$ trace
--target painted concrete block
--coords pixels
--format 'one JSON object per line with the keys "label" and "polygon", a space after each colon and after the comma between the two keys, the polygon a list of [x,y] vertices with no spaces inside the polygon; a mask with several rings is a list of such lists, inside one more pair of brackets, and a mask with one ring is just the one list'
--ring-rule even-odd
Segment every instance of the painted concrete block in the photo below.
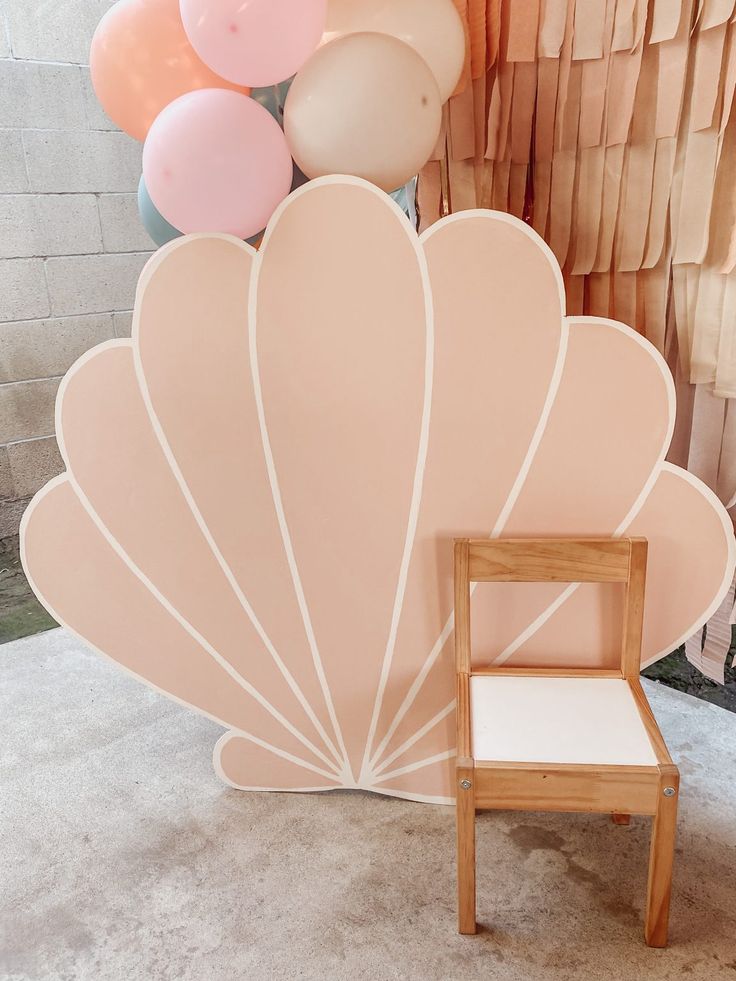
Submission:
{"label": "painted concrete block", "polygon": [[102,237],[96,199],[92,194],[65,195],[50,194],[46,195],[0,195],[0,258],[8,258],[95,253],[102,251]]}
{"label": "painted concrete block", "polygon": [[0,509],[0,538],[5,538],[18,535],[20,522],[29,502],[28,498],[4,502]]}
{"label": "painted concrete block", "polygon": [[0,446],[0,500],[5,501],[14,499],[14,489],[8,454],[6,446]]}
{"label": "painted concrete block", "polygon": [[15,497],[20,498],[32,495],[45,483],[62,472],[65,468],[54,436],[37,439],[31,439],[8,444],[7,450]]}
{"label": "painted concrete block", "polygon": [[11,49],[4,11],[0,8],[0,58],[7,58],[11,57]]}
{"label": "painted concrete block", "polygon": [[142,224],[137,207],[137,193],[128,194],[107,194],[99,196],[99,213],[105,252],[120,252],[147,251],[154,248],[154,244]]}
{"label": "painted concrete block", "polygon": [[60,316],[130,309],[133,304],[138,277],[143,266],[148,258],[149,253],[130,253],[121,255],[107,254],[92,256],[53,257],[47,260],[46,269],[53,316]]}
{"label": "painted concrete block", "polygon": [[94,131],[78,132],[53,132],[27,131],[22,134],[30,184],[33,191],[52,193],[123,191],[136,192],[141,170],[142,146],[123,133]]}
{"label": "painted concrete block", "polygon": [[130,337],[132,330],[132,311],[126,311],[124,312],[117,312],[113,313],[113,323],[115,336],[119,338]]}
{"label": "painted concrete block", "polygon": [[87,128],[91,130],[118,131],[118,127],[111,121],[103,109],[93,90],[88,66],[82,66],[78,68],[80,74],[87,121]]}
{"label": "painted concrete block", "polygon": [[56,393],[60,382],[60,378],[55,378],[0,385],[0,443],[12,442],[20,439],[52,435],[54,431],[54,410]]}
{"label": "painted concrete block", "polygon": [[51,3],[46,0],[4,0],[5,13],[14,57],[19,58],[44,61],[68,62],[87,65],[89,58],[89,48],[92,36],[99,21],[112,4],[112,0],[67,0]]}
{"label": "painted concrete block", "polygon": [[49,300],[42,259],[8,259],[0,263],[0,321],[29,319],[47,317],[50,312]]}
{"label": "painted concrete block", "polygon": [[58,376],[64,374],[73,363],[87,350],[113,336],[113,318],[111,314],[103,313],[86,316],[7,323],[0,325],[0,383]]}
{"label": "painted concrete block", "polygon": [[0,193],[23,193],[28,191],[30,187],[26,169],[21,132],[10,130],[0,130]]}
{"label": "painted concrete block", "polygon": [[87,129],[84,94],[80,70],[77,66],[49,64],[11,60],[0,60],[0,127],[61,130]]}

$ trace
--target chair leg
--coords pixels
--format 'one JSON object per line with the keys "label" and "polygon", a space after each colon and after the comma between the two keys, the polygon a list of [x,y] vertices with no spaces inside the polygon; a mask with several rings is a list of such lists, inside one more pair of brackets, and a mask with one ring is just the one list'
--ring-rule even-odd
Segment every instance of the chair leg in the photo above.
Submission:
{"label": "chair leg", "polygon": [[653,820],[651,839],[645,929],[646,943],[652,947],[665,947],[667,943],[669,914],[676,827],[679,774],[677,768],[673,766],[663,773],[660,783],[657,810]]}
{"label": "chair leg", "polygon": [[625,826],[630,824],[630,815],[628,814],[617,813],[613,812],[611,816],[613,823],[621,826]]}
{"label": "chair leg", "polygon": [[468,935],[476,933],[476,884],[475,877],[476,869],[475,846],[475,812],[473,778],[474,774],[472,769],[465,770],[458,768],[456,772],[457,778],[456,794],[457,848],[458,927],[459,933]]}

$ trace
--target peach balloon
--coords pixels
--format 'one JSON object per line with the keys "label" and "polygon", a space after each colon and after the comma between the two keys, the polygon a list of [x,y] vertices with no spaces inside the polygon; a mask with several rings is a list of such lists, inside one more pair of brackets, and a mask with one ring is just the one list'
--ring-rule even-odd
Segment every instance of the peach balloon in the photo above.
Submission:
{"label": "peach balloon", "polygon": [[215,74],[197,55],[186,36],[181,19],[178,0],[119,0],[102,18],[93,37],[90,53],[90,68],[93,86],[98,99],[111,120],[132,137],[142,141],[159,112],[178,97],[193,90],[216,87],[236,90],[247,95],[250,89],[232,83]]}
{"label": "peach balloon", "polygon": [[417,51],[429,66],[437,82],[442,103],[451,96],[460,78],[465,58],[465,34],[463,24],[452,0],[329,0],[325,41],[357,32],[377,32],[391,35],[407,43]]}
{"label": "peach balloon", "polygon": [[221,89],[205,89],[182,96],[164,109],[150,129],[143,149],[143,172],[145,184],[155,207],[170,224],[183,232],[225,232],[244,239],[262,230],[276,207],[289,194],[293,173],[293,165],[283,132],[269,112],[248,96]]}
{"label": "peach balloon", "polygon": [[441,123],[441,102],[437,84],[427,64],[410,46],[389,35],[377,33],[354,33],[330,42],[317,50],[293,80],[284,108],[284,129],[294,160],[309,178],[335,173],[363,177],[389,193],[414,176],[428,160],[436,143]]}

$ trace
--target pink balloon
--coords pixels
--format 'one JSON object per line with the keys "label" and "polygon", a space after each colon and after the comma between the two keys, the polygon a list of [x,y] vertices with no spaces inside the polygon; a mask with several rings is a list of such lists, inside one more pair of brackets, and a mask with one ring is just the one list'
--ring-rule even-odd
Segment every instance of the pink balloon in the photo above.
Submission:
{"label": "pink balloon", "polygon": [[253,87],[261,87],[279,83],[295,74],[318,45],[326,24],[327,0],[180,0],[180,10],[186,34],[199,57],[216,73],[229,81]]}
{"label": "pink balloon", "polygon": [[156,118],[148,133],[143,149],[143,171],[145,184],[153,203],[166,220],[185,233],[198,231],[223,232],[246,238],[263,229],[276,207],[290,193],[293,165],[283,132],[268,111],[248,96],[224,89],[204,89],[183,95],[168,105]]}

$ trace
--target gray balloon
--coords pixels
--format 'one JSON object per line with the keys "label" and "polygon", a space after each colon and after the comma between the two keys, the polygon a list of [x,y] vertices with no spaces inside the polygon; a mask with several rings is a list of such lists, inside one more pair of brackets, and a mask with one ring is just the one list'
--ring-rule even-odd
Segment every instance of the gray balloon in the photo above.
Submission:
{"label": "gray balloon", "polygon": [[293,178],[290,191],[293,191],[300,187],[309,181],[309,179],[301,170],[294,161],[293,168]]}
{"label": "gray balloon", "polygon": [[143,176],[141,176],[138,188],[138,206],[141,219],[144,226],[149,235],[158,246],[162,246],[176,237],[180,237],[183,233],[170,224],[159,212],[152,201],[145,185]]}
{"label": "gray balloon", "polygon": [[290,78],[275,85],[251,89],[251,97],[268,111],[283,129],[284,106],[287,94],[294,78]]}

